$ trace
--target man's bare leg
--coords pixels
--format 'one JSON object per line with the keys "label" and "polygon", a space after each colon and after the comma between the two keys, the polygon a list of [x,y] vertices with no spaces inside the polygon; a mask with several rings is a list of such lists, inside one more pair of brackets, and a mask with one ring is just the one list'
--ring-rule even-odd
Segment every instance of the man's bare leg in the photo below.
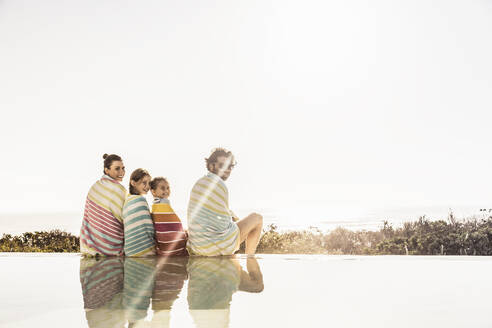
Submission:
{"label": "man's bare leg", "polygon": [[243,291],[250,292],[258,293],[264,290],[263,278],[258,262],[256,258],[248,256],[247,261],[247,272],[240,267],[241,272],[240,277],[241,277],[240,282],[238,289]]}
{"label": "man's bare leg", "polygon": [[263,217],[259,214],[253,213],[237,222],[240,232],[240,238],[241,244],[244,240],[246,242],[245,249],[246,254],[251,255],[255,254],[257,246],[259,242],[263,224]]}

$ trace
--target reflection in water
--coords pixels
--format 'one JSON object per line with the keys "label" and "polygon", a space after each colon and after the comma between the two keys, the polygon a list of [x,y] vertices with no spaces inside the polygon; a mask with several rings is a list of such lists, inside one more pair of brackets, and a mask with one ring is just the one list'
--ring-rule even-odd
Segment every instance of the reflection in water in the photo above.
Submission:
{"label": "reflection in water", "polygon": [[188,302],[191,315],[196,326],[200,328],[205,327],[229,327],[230,307],[232,296],[237,290],[241,290],[249,292],[261,292],[263,289],[263,278],[257,260],[253,258],[247,258],[247,266],[248,272],[244,271],[236,258],[226,257],[222,257],[206,258],[201,257],[197,258],[190,258],[188,266],[189,279],[188,292]]}
{"label": "reflection in water", "polygon": [[[229,312],[232,295],[238,290],[250,292],[261,292],[263,288],[263,279],[258,263],[254,258],[247,258],[247,272],[242,269],[237,259],[232,257],[209,258],[197,257],[156,257],[152,258],[107,258],[103,259],[81,258],[80,275],[87,321],[90,328],[103,327],[117,328],[126,326],[131,327],[169,327],[172,307],[183,287],[185,281],[189,275],[188,296],[189,309],[196,327],[229,327]],[[151,321],[147,320],[150,304],[152,304],[153,315]]]}
{"label": "reflection in water", "polygon": [[126,311],[126,317],[129,323],[129,327],[139,327],[138,323],[146,318],[154,286],[154,279],[156,263],[157,262],[155,257],[149,258],[129,258],[125,258],[124,271],[124,291],[123,304]]}
{"label": "reflection in water", "polygon": [[152,320],[152,327],[166,328],[170,326],[170,313],[172,306],[182,289],[187,276],[186,265],[188,261],[188,257],[180,257],[169,257],[159,258],[159,262],[157,268],[157,272],[155,276],[155,284],[152,296],[152,308],[154,312]]}
{"label": "reflection in water", "polygon": [[80,266],[80,279],[82,287],[84,306],[89,327],[94,328],[110,328],[123,327],[125,323],[124,309],[122,305],[124,272],[122,258],[111,258],[98,261],[94,259],[86,258],[82,258]]}

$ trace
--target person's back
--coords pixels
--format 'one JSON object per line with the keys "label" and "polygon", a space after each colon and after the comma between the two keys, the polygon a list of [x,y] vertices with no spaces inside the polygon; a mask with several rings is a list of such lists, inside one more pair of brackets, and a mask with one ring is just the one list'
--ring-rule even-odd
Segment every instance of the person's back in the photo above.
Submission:
{"label": "person's back", "polygon": [[220,177],[210,172],[208,174],[197,181],[194,186],[191,192],[188,208],[188,227],[189,231],[188,250],[191,254],[207,256],[226,255],[231,255],[239,249],[239,230],[237,225],[233,222],[228,203],[228,191],[226,186]]}
{"label": "person's back", "polygon": [[141,169],[137,169],[132,174],[130,178],[130,193],[127,197],[123,209],[124,237],[124,251],[126,256],[131,256],[138,257],[155,255],[155,235],[153,223],[150,215],[150,211],[146,200],[144,196],[148,191],[151,178],[149,173],[145,170]]}
{"label": "person's back", "polygon": [[193,255],[209,256],[232,255],[238,250],[241,243],[245,241],[245,253],[249,255],[255,254],[262,230],[263,220],[261,214],[253,213],[240,220],[229,208],[229,192],[224,182],[228,179],[236,164],[233,154],[224,148],[215,148],[205,162],[208,174],[197,181],[192,189],[188,207],[188,230],[189,234],[188,251]]}
{"label": "person's back", "polygon": [[125,172],[122,160],[118,155],[112,154],[113,155],[104,154],[104,174],[101,179],[94,183],[88,192],[80,234],[80,250],[82,254],[92,256],[100,255],[107,256],[114,256],[123,255],[124,234],[123,231],[122,208],[125,200],[126,190],[120,183],[122,180]]}
{"label": "person's back", "polygon": [[157,255],[172,256],[188,255],[186,249],[187,235],[182,226],[182,224],[179,218],[175,213],[167,199],[156,198],[152,207],[152,221],[153,219],[157,246]]}
{"label": "person's back", "polygon": [[189,253],[186,251],[187,235],[183,228],[181,221],[172,208],[168,199],[170,192],[169,182],[164,177],[155,177],[150,184],[151,192],[154,197],[154,202],[152,206],[152,213],[151,213],[155,231],[157,254],[167,256],[185,256]]}
{"label": "person's back", "polygon": [[124,227],[125,240],[124,251],[126,256],[131,256],[135,257],[155,255],[155,250],[154,229],[146,199],[140,195],[128,195],[123,209]]}

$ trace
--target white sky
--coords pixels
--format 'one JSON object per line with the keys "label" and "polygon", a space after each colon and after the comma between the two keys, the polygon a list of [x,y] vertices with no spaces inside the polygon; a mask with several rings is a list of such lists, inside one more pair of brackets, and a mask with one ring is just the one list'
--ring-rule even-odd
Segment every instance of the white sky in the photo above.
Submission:
{"label": "white sky", "polygon": [[228,182],[234,209],[287,212],[302,209],[325,213],[351,213],[363,215],[374,209],[437,206],[451,207],[465,205],[492,207],[490,181],[492,158],[490,133],[492,100],[492,1],[307,0],[211,1],[38,1],[0,0],[0,124],[1,166],[0,213],[14,213],[82,211],[87,190],[101,176],[103,152],[121,154],[127,168],[126,187],[131,171],[139,166],[170,179],[173,193],[171,199],[179,215],[184,216],[189,192],[195,180],[205,172],[203,159],[214,146],[225,146],[235,152],[239,164]]}

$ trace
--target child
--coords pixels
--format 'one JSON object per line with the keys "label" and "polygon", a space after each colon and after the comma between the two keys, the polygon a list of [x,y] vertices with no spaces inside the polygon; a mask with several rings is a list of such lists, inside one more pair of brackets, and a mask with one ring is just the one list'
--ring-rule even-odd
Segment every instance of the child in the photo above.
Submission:
{"label": "child", "polygon": [[155,255],[155,235],[154,226],[151,218],[149,208],[145,196],[149,190],[151,177],[146,170],[139,168],[132,173],[130,177],[130,184],[129,189],[130,193],[126,198],[123,208],[124,238],[124,251],[126,256],[148,256]]}
{"label": "child", "polygon": [[156,234],[157,248],[157,253],[160,255],[170,256],[177,255],[188,255],[186,249],[187,235],[183,228],[180,220],[171,207],[168,198],[170,194],[170,189],[168,181],[162,177],[156,177],[150,182],[150,187],[154,200],[152,207],[152,217]]}

